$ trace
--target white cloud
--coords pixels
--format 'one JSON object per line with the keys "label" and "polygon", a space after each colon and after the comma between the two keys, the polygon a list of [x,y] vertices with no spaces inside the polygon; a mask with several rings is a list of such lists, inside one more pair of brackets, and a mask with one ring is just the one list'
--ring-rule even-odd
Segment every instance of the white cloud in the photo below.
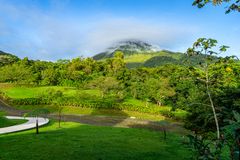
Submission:
{"label": "white cloud", "polygon": [[0,16],[7,15],[8,18],[0,17],[1,22],[0,25],[0,34],[3,35],[0,39],[0,49],[13,52],[21,57],[28,56],[35,59],[55,60],[61,58],[71,58],[82,55],[87,56],[91,56],[96,53],[101,52],[115,42],[127,39],[137,39],[160,45],[163,48],[176,48],[189,41],[196,30],[191,26],[184,26],[180,24],[175,24],[168,22],[160,22],[146,21],[131,17],[100,17],[89,19],[87,18],[71,17],[53,11],[49,12],[45,12],[35,8],[27,8],[23,6],[15,6],[8,3],[3,3],[5,4],[0,6]]}
{"label": "white cloud", "polygon": [[91,48],[95,48],[99,50],[103,50],[104,49],[113,43],[123,40],[132,39],[137,39],[145,41],[156,44],[163,48],[171,46],[174,47],[176,44],[181,43],[190,37],[190,35],[196,30],[188,27],[181,27],[177,24],[174,25],[170,23],[145,22],[132,18],[117,18],[113,19],[111,18],[98,23],[97,25],[92,28],[87,36],[87,44]]}

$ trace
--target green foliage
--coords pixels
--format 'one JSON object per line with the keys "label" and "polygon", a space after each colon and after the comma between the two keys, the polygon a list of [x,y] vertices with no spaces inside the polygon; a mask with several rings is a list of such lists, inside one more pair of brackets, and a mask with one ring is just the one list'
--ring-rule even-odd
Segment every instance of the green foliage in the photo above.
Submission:
{"label": "green foliage", "polygon": [[110,94],[117,91],[120,87],[118,82],[115,78],[111,77],[102,77],[104,76],[100,77],[94,80],[89,82],[86,86],[88,88],[94,89],[98,89],[101,90],[102,94],[102,98],[103,97],[108,94]]}
{"label": "green foliage", "polygon": [[25,117],[30,116],[34,117],[45,116],[50,113],[47,109],[43,108],[38,108],[34,110],[30,112],[29,112],[24,115]]}
{"label": "green foliage", "polygon": [[153,57],[146,61],[144,64],[145,67],[154,67],[161,66],[167,64],[177,64],[181,63],[177,60],[171,57],[165,56],[156,56],[154,57]]}
{"label": "green foliage", "polygon": [[[217,41],[213,39],[199,38],[193,45],[193,47],[188,49],[187,53],[189,56],[193,56],[202,54],[205,56],[205,60],[203,63],[199,63],[199,69],[194,68],[190,66],[189,70],[196,79],[197,83],[196,85],[202,87],[198,87],[199,93],[204,93],[198,95],[198,100],[195,100],[192,106],[197,106],[195,107],[191,107],[189,111],[189,115],[186,119],[186,126],[194,130],[196,134],[200,134],[205,137],[203,138],[196,136],[190,136],[190,140],[194,153],[196,159],[221,159],[222,149],[226,143],[230,150],[231,155],[229,157],[232,159],[239,159],[239,154],[235,155],[239,152],[239,127],[237,122],[226,126],[225,118],[230,118],[234,116],[238,122],[239,118],[239,114],[235,111],[232,115],[232,109],[238,109],[239,95],[237,97],[239,84],[238,75],[234,73],[232,68],[238,68],[238,64],[233,57],[228,57],[224,58],[214,59],[213,55],[217,55],[227,50],[228,46],[220,46],[218,50],[216,49],[217,45]],[[210,131],[214,131],[213,127],[215,122],[217,133],[217,140],[203,140]],[[224,127],[226,131],[221,131],[221,137],[220,134],[220,127]],[[231,95],[232,97],[231,101],[230,99]]]}
{"label": "green foliage", "polygon": [[[227,74],[225,73],[217,71],[216,73],[215,67],[216,69],[220,63],[214,61],[213,55],[217,55],[225,51],[229,47],[225,46],[220,46],[218,51],[216,51],[217,44],[217,40],[216,40],[209,38],[210,39],[203,38],[199,38],[193,45],[193,47],[188,49],[187,51],[187,55],[190,56],[201,55],[201,54],[205,56],[205,60],[204,63],[200,63],[199,68],[200,66],[201,70],[189,67],[189,71],[192,72],[195,77],[203,87],[199,87],[199,91],[205,92],[206,96],[203,95],[202,100],[203,101],[198,104],[201,106],[207,106],[211,107],[211,110],[205,107],[203,107],[202,111],[205,110],[204,114],[200,114],[200,116],[198,116],[198,121],[203,121],[207,122],[202,124],[206,125],[212,122],[210,112],[212,112],[213,118],[215,122],[217,133],[217,137],[220,138],[220,129],[219,129],[221,124],[221,120],[218,115],[218,104],[215,103],[218,98],[218,97],[214,96],[216,95],[218,91],[217,89],[219,84],[220,84],[218,76],[220,73]],[[198,109],[192,109],[192,113],[197,113],[201,112],[201,109],[197,108]],[[197,116],[197,114],[193,114],[189,116],[189,120],[195,116]],[[229,61],[228,60],[227,57],[225,60]],[[206,99],[205,101],[203,100]],[[197,123],[192,123],[195,124]]]}
{"label": "green foliage", "polygon": [[226,140],[226,144],[229,148],[230,152],[230,157],[234,160],[235,160],[239,159],[240,155],[240,151],[239,153],[240,147],[239,141],[240,139],[240,114],[238,113],[239,112],[233,111],[233,118],[228,120],[229,124],[223,127],[224,135]]}
{"label": "green foliage", "polygon": [[211,142],[204,139],[203,138],[196,135],[195,136],[191,135],[188,135],[190,141],[189,143],[193,153],[193,159],[200,160],[220,160],[222,156],[222,151],[224,147],[224,140],[222,139],[215,142],[217,143],[213,145],[213,147]]}
{"label": "green foliage", "polygon": [[[220,5],[225,2],[225,3],[229,3],[232,1],[230,0],[195,0],[193,3],[193,5],[198,7],[199,8],[203,8],[206,4],[211,3],[216,6],[216,5]],[[231,6],[227,6],[227,9],[225,13],[227,14],[231,12],[231,11],[235,11],[240,12],[240,0],[233,0],[235,1],[231,4],[229,5]]]}
{"label": "green foliage", "polygon": [[2,66],[11,64],[16,62],[20,60],[17,56],[7,53],[6,53],[2,51],[0,51],[0,68]]}

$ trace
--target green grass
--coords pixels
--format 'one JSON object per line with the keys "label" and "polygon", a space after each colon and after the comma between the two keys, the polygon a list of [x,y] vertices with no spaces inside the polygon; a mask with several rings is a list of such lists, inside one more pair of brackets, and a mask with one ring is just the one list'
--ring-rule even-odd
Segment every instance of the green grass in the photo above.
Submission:
{"label": "green grass", "polygon": [[11,98],[34,98],[40,95],[41,94],[45,93],[47,90],[52,89],[58,90],[62,91],[65,96],[74,96],[77,92],[77,90],[75,88],[71,87],[66,87],[52,86],[49,86],[45,87],[31,87],[33,88],[25,87],[9,87],[0,89],[2,92],[6,93],[7,96]]}
{"label": "green grass", "polygon": [[125,56],[124,61],[127,63],[143,63],[150,59],[151,58],[157,56],[168,56],[178,60],[182,57],[182,54],[181,53],[171,54],[164,51],[161,51],[153,53],[148,53],[136,54]]}
{"label": "green grass", "polygon": [[92,126],[69,122],[62,123],[62,128],[57,128],[57,123],[52,122],[47,126],[40,129],[40,135],[35,135],[33,130],[22,132],[5,135],[0,135],[0,159],[7,160],[23,160],[27,159],[36,160],[42,159],[61,160],[74,160],[78,159],[85,160],[114,160],[118,159],[125,160],[123,159],[134,160],[158,160],[156,159],[165,160],[171,160],[176,159],[181,160],[190,159],[190,154],[187,148],[185,148],[181,143],[183,138],[173,133],[168,134],[167,140],[164,140],[161,132],[156,132],[140,129],[119,128]]}
{"label": "green grass", "polygon": [[136,63],[142,63],[151,58],[154,56],[156,56],[156,54],[135,54],[127,56],[124,58],[124,62],[129,63],[135,62]]}
{"label": "green grass", "polygon": [[7,127],[19,124],[25,123],[27,120],[17,120],[11,119],[11,120],[4,117],[5,114],[4,113],[0,111],[0,128]]}
{"label": "green grass", "polygon": [[17,99],[24,98],[35,98],[42,94],[51,89],[62,91],[65,97],[72,97],[77,95],[75,94],[88,94],[94,96],[101,96],[101,92],[98,90],[77,90],[76,88],[72,87],[51,86],[41,87],[20,87],[16,86],[2,87],[3,85],[7,85],[5,84],[0,84],[0,91],[4,92],[9,98]]}
{"label": "green grass", "polygon": [[4,117],[0,117],[0,128],[12,126],[24,123],[28,120],[18,119],[17,120],[11,119],[12,120],[7,119]]}

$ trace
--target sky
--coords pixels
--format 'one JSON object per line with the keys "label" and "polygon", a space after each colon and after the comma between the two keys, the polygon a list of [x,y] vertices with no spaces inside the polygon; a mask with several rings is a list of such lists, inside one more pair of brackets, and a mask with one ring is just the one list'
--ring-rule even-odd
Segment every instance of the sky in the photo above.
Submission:
{"label": "sky", "polygon": [[85,57],[92,56],[103,51],[107,48],[120,41],[132,39],[144,41],[158,46],[162,49],[184,52],[200,37],[212,38],[217,39],[220,45],[226,45],[231,47],[223,56],[230,55],[236,55],[240,58],[240,47],[239,43],[240,31],[240,13],[235,12],[225,15],[226,4],[219,6],[208,5],[204,8],[200,9],[192,6],[192,0],[100,0],[0,0],[0,50],[15,54],[21,58],[26,57],[32,59],[49,60],[54,61],[58,59],[69,59],[81,56]]}

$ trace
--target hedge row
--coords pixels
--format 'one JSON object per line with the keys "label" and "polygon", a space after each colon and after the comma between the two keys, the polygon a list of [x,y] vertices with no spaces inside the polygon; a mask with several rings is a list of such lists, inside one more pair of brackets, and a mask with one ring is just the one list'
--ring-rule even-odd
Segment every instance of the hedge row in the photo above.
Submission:
{"label": "hedge row", "polygon": [[[155,105],[151,105],[153,104],[147,106],[143,105],[138,105],[127,103],[117,103],[116,100],[112,99],[101,99],[91,100],[86,100],[75,98],[64,98],[60,103],[59,105],[66,106],[70,106],[86,108],[103,109],[111,109],[124,110],[135,111],[145,113],[158,114],[162,114],[169,117],[170,117],[174,116],[168,107],[159,107]],[[53,104],[53,102],[47,99],[41,98],[26,98],[22,99],[10,99],[12,100],[10,102],[14,105],[48,105]]]}

